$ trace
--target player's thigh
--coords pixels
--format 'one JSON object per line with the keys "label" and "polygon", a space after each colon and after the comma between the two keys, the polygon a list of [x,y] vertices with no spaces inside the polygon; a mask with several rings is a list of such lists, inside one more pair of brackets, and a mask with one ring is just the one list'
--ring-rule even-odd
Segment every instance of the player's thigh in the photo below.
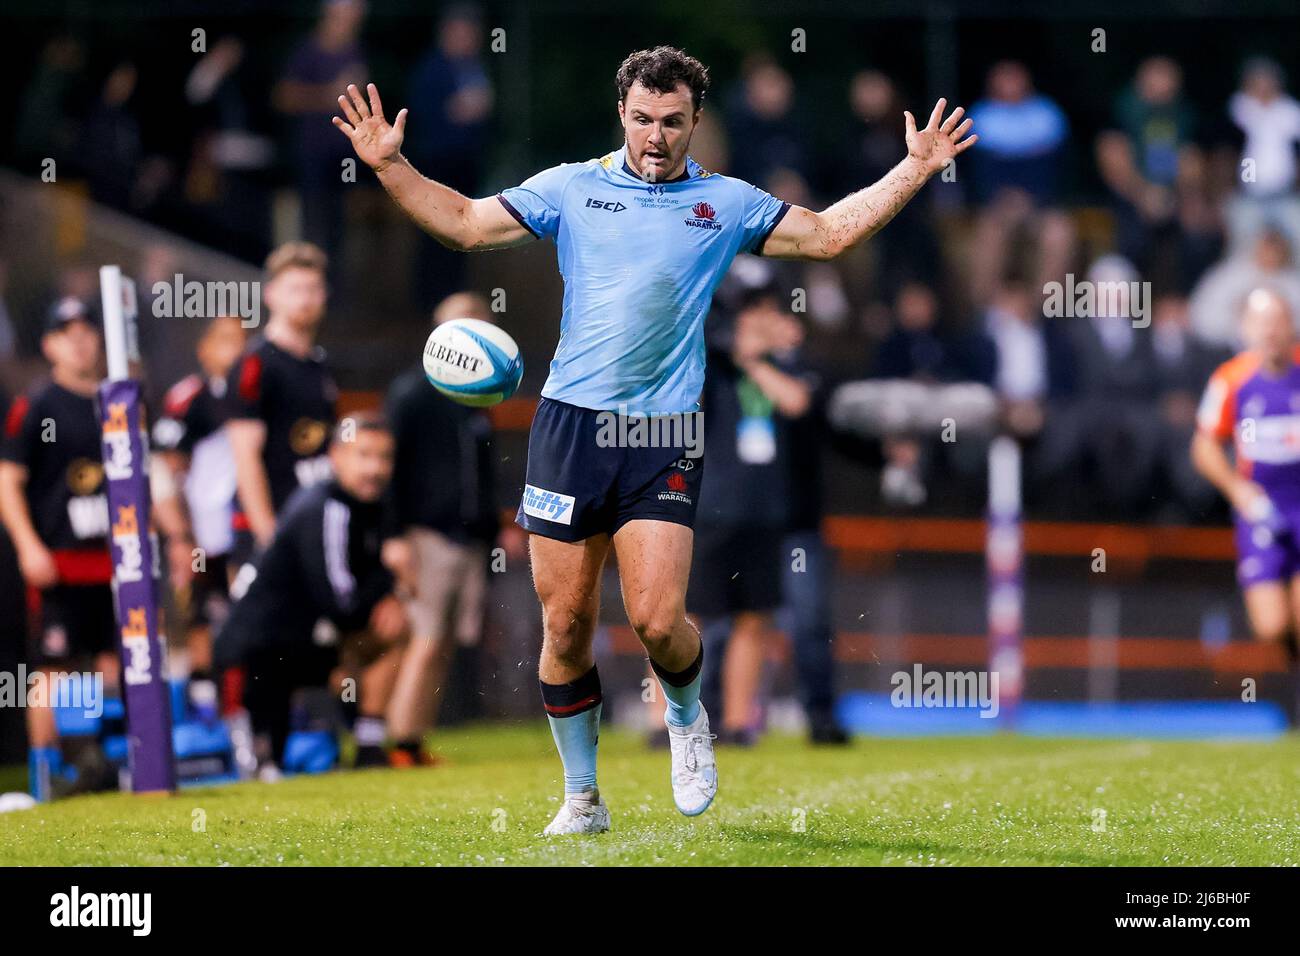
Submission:
{"label": "player's thigh", "polygon": [[599,606],[601,575],[610,545],[609,535],[600,534],[575,542],[562,541],[534,533],[529,536],[529,550],[535,589],[542,607],[548,631],[557,618],[580,620],[593,625]]}
{"label": "player's thigh", "polygon": [[1287,585],[1280,581],[1264,581],[1248,585],[1244,591],[1244,601],[1251,628],[1256,638],[1270,642],[1283,640],[1290,627],[1291,619],[1291,599]]}
{"label": "player's thigh", "polygon": [[625,522],[613,538],[626,613],[634,627],[655,631],[670,631],[684,614],[686,594],[690,576],[694,537],[692,527],[674,522],[649,519],[636,519]]}

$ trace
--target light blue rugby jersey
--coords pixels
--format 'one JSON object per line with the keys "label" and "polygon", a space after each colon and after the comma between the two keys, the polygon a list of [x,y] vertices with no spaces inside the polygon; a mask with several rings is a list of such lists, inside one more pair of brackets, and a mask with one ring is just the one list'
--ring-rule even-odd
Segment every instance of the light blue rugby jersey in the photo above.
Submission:
{"label": "light blue rugby jersey", "polygon": [[705,373],[704,321],[715,289],[738,252],[757,252],[790,206],[756,187],[731,177],[709,173],[688,157],[685,172],[676,180],[648,185],[626,165],[625,147],[598,159],[551,168],[498,195],[504,207],[536,236],[556,239],[564,292],[559,341],[542,396],[585,408],[643,414],[677,413],[697,410]]}

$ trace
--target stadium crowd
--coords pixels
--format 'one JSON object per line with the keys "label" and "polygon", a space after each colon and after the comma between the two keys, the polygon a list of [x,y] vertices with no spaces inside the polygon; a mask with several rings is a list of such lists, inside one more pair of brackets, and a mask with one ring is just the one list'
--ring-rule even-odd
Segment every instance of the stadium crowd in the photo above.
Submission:
{"label": "stadium crowd", "polygon": [[[1242,63],[1238,89],[1226,103],[1194,102],[1184,89],[1181,66],[1165,55],[1142,60],[1127,87],[1113,91],[1111,121],[1092,143],[1079,141],[1064,110],[1019,61],[990,63],[983,90],[963,91],[982,137],[968,161],[890,224],[888,233],[841,263],[777,269],[786,288],[801,290],[807,358],[832,378],[984,383],[1003,403],[1006,423],[1030,448],[1027,490],[1031,511],[1067,502],[1072,514],[1180,521],[1219,520],[1209,488],[1191,473],[1183,455],[1196,395],[1213,365],[1236,345],[1233,306],[1252,285],[1267,280],[1300,305],[1300,199],[1295,190],[1300,111],[1279,64],[1262,58]],[[51,157],[87,181],[92,198],[256,262],[265,258],[275,236],[302,235],[330,255],[335,302],[354,296],[339,256],[348,189],[371,187],[339,175],[348,145],[328,124],[338,89],[369,77],[365,5],[357,0],[332,0],[284,60],[270,60],[237,35],[217,36],[177,84],[185,89],[185,120],[162,137],[137,105],[137,65],[127,61],[92,75],[86,41],[65,35],[50,38],[19,102],[13,161],[26,170]],[[734,83],[708,105],[692,151],[703,166],[750,180],[788,201],[815,206],[876,180],[903,154],[901,112],[914,98],[887,74],[867,67],[849,78],[845,101],[851,124],[833,156],[815,148],[795,74],[770,54],[747,56]],[[483,190],[497,111],[482,11],[469,5],[450,8],[438,22],[433,44],[408,70],[405,98],[423,111],[405,147],[416,168],[471,195]],[[979,456],[905,434],[887,436],[880,457],[880,496],[869,504],[911,509],[929,501],[961,503]],[[1067,278],[1146,284],[1149,330],[1095,316],[1081,322],[1043,314],[1044,289]],[[465,261],[422,234],[413,248],[409,312],[422,313],[465,285]],[[32,320],[0,311],[0,354],[35,350]],[[1102,192],[1087,196],[1071,186],[1085,160]],[[1079,494],[1058,495],[1062,480],[1079,484]],[[285,195],[299,214],[284,219]]]}

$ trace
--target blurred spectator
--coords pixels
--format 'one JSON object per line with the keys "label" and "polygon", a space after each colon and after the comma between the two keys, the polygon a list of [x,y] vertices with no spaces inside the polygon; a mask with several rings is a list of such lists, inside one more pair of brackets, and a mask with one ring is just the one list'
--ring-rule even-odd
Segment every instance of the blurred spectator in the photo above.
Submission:
{"label": "blurred spectator", "polygon": [[1041,283],[1059,278],[1067,270],[1074,243],[1074,227],[1066,214],[1052,207],[1061,199],[1060,177],[1069,131],[1066,117],[1054,100],[1035,91],[1028,69],[1016,61],[1002,61],[989,70],[987,96],[972,107],[969,114],[979,132],[979,140],[971,151],[970,198],[981,206],[973,244],[972,279],[974,301],[979,305],[987,304],[1001,276],[1015,270],[1008,265],[1014,239],[1026,233],[1037,260],[1028,269]]}
{"label": "blurred spectator", "polygon": [[367,70],[358,38],[366,10],[363,0],[327,0],[314,33],[297,48],[273,94],[276,107],[291,118],[292,164],[299,188],[302,208],[302,237],[323,248],[335,265],[330,278],[336,278],[343,231],[343,160],[351,156],[350,144],[330,124],[337,110],[337,97],[352,83],[364,88]]}
{"label": "blurred spectator", "polygon": [[[913,508],[926,502],[928,480],[935,461],[941,457],[962,469],[972,461],[964,454],[981,444],[974,438],[986,435],[996,422],[996,398],[986,383],[993,366],[990,345],[982,335],[947,336],[938,329],[939,302],[931,289],[915,282],[900,290],[895,307],[895,327],[878,348],[870,380],[845,384],[834,392],[828,415],[836,428],[867,439],[879,438],[886,463],[881,475],[881,498],[890,505]],[[956,442],[957,428],[967,440]],[[960,461],[947,451],[961,453]]]}
{"label": "blurred spectator", "polygon": [[1293,252],[1284,234],[1269,226],[1257,236],[1248,252],[1227,258],[1209,270],[1192,292],[1190,307],[1191,327],[1197,336],[1208,344],[1236,351],[1242,348],[1238,318],[1246,295],[1255,287],[1266,286],[1276,289],[1291,305],[1291,315],[1300,315],[1300,271],[1293,263]]}
{"label": "blurred spectator", "polygon": [[69,161],[76,165],[78,159],[75,150],[79,137],[79,125],[81,86],[84,76],[84,52],[79,41],[69,36],[59,36],[50,40],[43,49],[39,63],[20,100],[14,141],[23,163],[37,164],[49,157],[61,164]]}
{"label": "blurred spectator", "polygon": [[1231,242],[1234,252],[1245,248],[1265,224],[1271,223],[1284,231],[1293,248],[1300,242],[1300,198],[1295,194],[1297,169],[1296,149],[1300,139],[1300,103],[1286,93],[1284,77],[1280,65],[1266,58],[1256,58],[1247,62],[1243,71],[1240,89],[1229,100],[1229,115],[1245,136],[1239,173],[1241,192],[1230,205]]}
{"label": "blurred spectator", "polygon": [[1058,104],[1046,95],[1036,92],[1027,68],[1017,61],[1001,61],[992,68],[988,76],[986,97],[976,102],[969,112],[980,139],[972,151],[972,199],[979,204],[991,203],[1004,189],[1026,193],[1038,205],[1052,205],[1060,199],[1059,173],[1069,132],[1068,121]]}
{"label": "blurred spectator", "polygon": [[120,63],[110,72],[104,82],[101,93],[86,122],[80,148],[83,156],[94,157],[93,163],[87,163],[86,170],[93,199],[119,209],[131,209],[134,204],[136,179],[143,157],[143,150],[140,125],[132,105],[138,77],[136,67],[130,63]]}
{"label": "blurred spectator", "polygon": [[1169,57],[1155,56],[1140,64],[1133,85],[1120,95],[1116,108],[1116,119],[1119,128],[1129,140],[1138,172],[1146,182],[1170,188],[1176,179],[1181,150],[1192,142],[1195,124],[1195,113],[1183,94],[1181,67]]}
{"label": "blurred spectator", "polygon": [[[836,195],[846,195],[878,181],[907,154],[902,118],[903,110],[896,86],[888,76],[876,70],[865,70],[855,75],[850,83],[849,100],[854,122],[840,157],[840,168],[836,177]],[[940,278],[945,263],[931,221],[927,203],[915,201],[906,205],[890,223],[890,241],[864,244],[861,252],[874,256],[876,294],[883,299],[892,299],[904,283],[915,279],[934,285]]]}
{"label": "blurred spectator", "polygon": [[[782,415],[777,424],[778,456],[789,469],[786,536],[781,547],[781,626],[791,640],[800,700],[808,721],[809,737],[813,743],[838,744],[848,740],[833,713],[834,694],[833,627],[831,597],[835,562],[820,532],[824,508],[823,481],[823,454],[830,437],[827,428],[824,381],[805,366],[798,346],[799,326],[786,320],[794,317],[786,312],[786,319],[776,319],[768,332],[775,331],[771,361],[792,376],[779,393],[788,412],[799,411],[799,405],[789,406],[789,399],[805,389],[809,405],[802,415]],[[715,322],[758,304],[786,302],[788,264],[743,255],[737,259],[715,296]],[[728,625],[720,621],[710,625],[710,640],[724,646]],[[711,330],[714,349],[727,349],[727,331],[715,324]],[[730,343],[745,353],[746,342],[734,343]],[[752,326],[741,331],[742,336],[756,333]],[[710,680],[716,679],[717,670],[709,669]],[[729,460],[732,455],[728,449],[722,453]],[[756,324],[760,333],[765,322]]]}
{"label": "blurred spectator", "polygon": [[930,288],[919,283],[911,283],[900,290],[895,301],[896,325],[877,351],[873,376],[879,378],[910,379],[933,382],[946,378],[950,370],[950,360],[946,344],[940,337],[937,329],[938,303],[936,296]]}
{"label": "blurred spectator", "polygon": [[[1196,116],[1183,93],[1183,71],[1167,56],[1154,56],[1140,64],[1134,83],[1121,95],[1115,108],[1115,128],[1097,137],[1096,163],[1108,190],[1115,218],[1118,251],[1150,278],[1155,268],[1166,269],[1165,281],[1178,281],[1182,251],[1184,218],[1197,234],[1213,228],[1213,222],[1197,204],[1204,181],[1204,164],[1192,141]],[[1180,208],[1180,200],[1187,200],[1187,212]]]}
{"label": "blurred spectator", "polygon": [[[804,368],[802,376],[809,389],[811,404],[807,414],[787,420],[788,464],[792,470],[791,487],[798,490],[791,498],[789,521],[783,545],[782,600],[779,623],[791,641],[801,704],[808,720],[810,741],[820,744],[841,744],[847,742],[847,735],[834,716],[834,668],[833,651],[835,632],[831,594],[835,575],[835,558],[821,531],[824,514],[824,454],[829,441],[826,414],[827,390],[821,377]],[[791,356],[792,365],[802,366],[797,349]]]}
{"label": "blurred spectator", "polygon": [[1195,427],[1198,402],[1212,371],[1230,354],[1202,343],[1191,332],[1187,299],[1182,295],[1166,294],[1158,297],[1153,306],[1152,336],[1155,386],[1160,420],[1159,462],[1167,488],[1157,497],[1165,501],[1160,515],[1168,520],[1183,521],[1202,515],[1216,503],[1216,490],[1195,469],[1187,452]]}
{"label": "blurred spectator", "polygon": [[1169,259],[1154,261],[1144,277],[1156,283],[1185,292],[1189,290],[1221,255],[1223,247],[1223,194],[1212,181],[1209,158],[1201,149],[1187,149],[1183,153],[1175,186],[1175,199],[1178,234],[1177,244],[1170,244]]}
{"label": "blurred spectator", "polygon": [[[1074,319],[1069,327],[1077,372],[1077,396],[1072,415],[1055,417],[1050,428],[1073,442],[1077,456],[1074,466],[1090,476],[1098,507],[1118,511],[1131,518],[1146,501],[1155,470],[1159,423],[1155,410],[1156,386],[1152,337],[1145,329],[1135,329],[1132,305],[1125,309],[1110,297],[1098,293],[1091,316]],[[1100,289],[1111,283],[1135,283],[1139,277],[1131,262],[1111,254],[1100,259],[1090,267],[1086,279]]]}
{"label": "blurred spectator", "polygon": [[1054,425],[1058,416],[1067,415],[1074,388],[1074,358],[1068,336],[1058,321],[1046,319],[1031,289],[1021,281],[1009,279],[1000,284],[983,316],[983,329],[992,345],[994,372],[993,385],[1000,401],[1003,426],[1021,442],[1025,450],[1026,498],[1034,504],[1036,492],[1045,491],[1044,500],[1052,502],[1060,500],[1061,482],[1075,458],[1074,437]]}
{"label": "blurred spectator", "polygon": [[[696,559],[692,565],[687,607],[700,618],[704,651],[702,696],[705,706],[721,713],[720,739],[741,745],[752,742],[761,725],[760,697],[763,669],[770,650],[772,614],[780,604],[782,564],[790,559],[782,553],[782,533],[790,524],[792,468],[787,423],[809,412],[811,397],[808,385],[790,365],[790,353],[803,336],[799,323],[785,308],[779,290],[768,281],[744,289],[729,306],[713,313],[704,396],[704,438],[709,458],[702,482],[696,528]],[[733,270],[751,268],[738,258]]]}
{"label": "blurred spectator", "polygon": [[[874,372],[876,378],[909,380],[932,383],[944,379],[950,370],[947,346],[937,333],[937,300],[931,289],[919,284],[911,284],[900,290],[895,306],[896,326],[877,351]],[[915,507],[923,504],[927,496],[925,474],[928,469],[928,456],[921,440],[911,434],[884,437],[883,446],[885,464],[881,477],[881,496],[888,504]]]}
{"label": "blurred spectator", "polygon": [[185,84],[185,98],[198,120],[198,131],[186,184],[186,199],[209,212],[206,241],[250,261],[261,261],[270,249],[270,198],[267,174],[273,159],[272,141],[255,131],[251,99],[243,84],[245,51],[242,41],[230,36],[221,38],[192,68]]}
{"label": "blurred spectator", "polygon": [[[493,90],[482,59],[483,34],[481,16],[476,6],[452,7],[439,23],[437,41],[416,66],[407,92],[413,115],[404,143],[404,151],[414,166],[426,176],[471,196],[477,195],[484,162],[487,129],[493,110]],[[462,287],[465,257],[446,249],[428,234],[420,230],[415,276],[417,303],[422,312]]]}
{"label": "blurred spectator", "polygon": [[984,330],[993,347],[995,373],[993,379],[995,390],[1004,404],[1008,423],[1014,433],[1022,437],[1032,437],[1042,427],[1048,401],[1067,399],[1073,393],[1074,381],[1073,365],[1074,357],[1067,338],[1056,323],[1045,320],[1030,291],[1022,282],[1008,281],[1000,286],[984,315]]}
{"label": "blurred spectator", "polygon": [[807,147],[808,137],[798,121],[795,109],[795,92],[792,78],[773,58],[765,54],[756,54],[747,58],[742,68],[742,85],[727,104],[727,121],[729,140],[736,147],[731,154],[731,174],[750,183],[765,183],[777,168],[791,169],[806,178],[810,171],[810,159]]}
{"label": "blurred spectator", "polygon": [[[399,578],[409,584],[406,612],[411,625],[411,641],[395,683],[390,711],[390,732],[395,742],[393,760],[412,765],[428,761],[421,744],[427,731],[435,725],[439,707],[446,698],[447,676],[457,647],[476,647],[481,639],[487,597],[489,551],[499,540],[511,561],[525,557],[524,531],[514,524],[502,528],[497,490],[493,429],[487,410],[457,404],[430,386],[420,363],[392,382],[385,406],[396,442],[392,495],[401,542],[391,547],[399,556]],[[434,313],[434,325],[465,317],[493,322],[487,299],[475,293],[458,293],[441,302]]]}

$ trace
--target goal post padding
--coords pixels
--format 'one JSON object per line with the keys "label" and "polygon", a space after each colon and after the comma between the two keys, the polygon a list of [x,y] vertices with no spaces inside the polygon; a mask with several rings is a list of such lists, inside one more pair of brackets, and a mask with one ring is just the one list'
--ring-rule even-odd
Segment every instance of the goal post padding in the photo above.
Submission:
{"label": "goal post padding", "polygon": [[103,266],[100,271],[105,347],[109,375],[98,391],[104,469],[110,520],[110,553],[113,570],[113,590],[127,723],[128,761],[132,791],[139,793],[173,791],[176,787],[170,700],[166,678],[166,651],[159,620],[160,568],[156,534],[152,533],[148,438],[140,383],[129,377],[129,361],[135,350],[135,286],[114,266]]}

